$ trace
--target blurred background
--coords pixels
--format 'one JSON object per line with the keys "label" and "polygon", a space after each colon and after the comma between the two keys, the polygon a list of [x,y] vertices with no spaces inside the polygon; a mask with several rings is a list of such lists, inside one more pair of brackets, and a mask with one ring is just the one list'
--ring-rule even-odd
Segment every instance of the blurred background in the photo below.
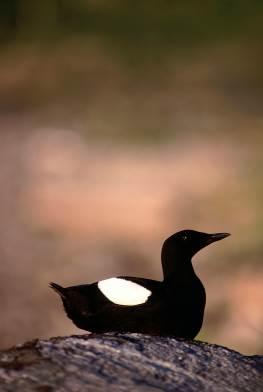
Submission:
{"label": "blurred background", "polygon": [[210,232],[225,231],[233,234],[230,238],[205,249],[194,258],[194,265],[206,288],[208,297],[204,325],[198,339],[228,346],[247,354],[262,353],[263,349],[263,241],[263,187],[262,182],[263,108],[263,2],[252,0],[175,1],[61,0],[10,0],[0,4],[0,220],[0,304],[1,308],[0,349],[32,338],[81,333],[65,316],[59,298],[47,287],[50,280],[65,285],[80,284],[122,274],[161,279],[160,248],[165,238],[175,231],[187,228]]}

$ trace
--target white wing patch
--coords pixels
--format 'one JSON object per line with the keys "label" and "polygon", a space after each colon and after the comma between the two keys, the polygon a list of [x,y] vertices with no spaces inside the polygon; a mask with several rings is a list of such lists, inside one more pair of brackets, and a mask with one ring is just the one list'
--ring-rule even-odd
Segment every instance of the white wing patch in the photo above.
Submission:
{"label": "white wing patch", "polygon": [[98,287],[104,295],[108,299],[112,302],[119,305],[130,305],[130,306],[142,304],[146,302],[148,298],[152,293],[151,291],[140,285],[129,280],[124,279],[120,278],[112,278],[104,280],[98,282]]}

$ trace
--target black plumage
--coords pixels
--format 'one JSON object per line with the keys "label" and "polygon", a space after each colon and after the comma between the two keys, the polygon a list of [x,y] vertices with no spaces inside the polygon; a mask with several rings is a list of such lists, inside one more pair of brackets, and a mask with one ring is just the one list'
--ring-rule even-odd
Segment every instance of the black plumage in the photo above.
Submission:
{"label": "black plumage", "polygon": [[[136,277],[128,277],[124,276],[95,283],[68,287],[64,288],[54,283],[49,284],[60,296],[63,302],[66,313],[76,326],[82,329],[98,333],[113,331],[124,332],[135,332],[155,335],[170,336],[193,339],[201,329],[206,301],[206,293],[203,285],[195,273],[192,264],[192,258],[198,251],[211,243],[227,237],[228,233],[209,234],[190,230],[184,230],[170,236],[163,244],[161,255],[164,281],[158,281]],[[121,300],[114,299],[118,294],[118,285],[128,285],[129,295],[135,293],[134,305],[121,304]],[[115,291],[111,294],[110,287],[113,287]]]}

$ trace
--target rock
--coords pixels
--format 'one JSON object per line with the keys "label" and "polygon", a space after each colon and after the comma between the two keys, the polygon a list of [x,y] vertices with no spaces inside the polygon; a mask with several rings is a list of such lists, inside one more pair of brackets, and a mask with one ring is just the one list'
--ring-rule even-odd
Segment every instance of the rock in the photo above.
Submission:
{"label": "rock", "polygon": [[60,392],[135,391],[156,392],[161,391],[182,392],[207,391],[226,392],[230,391],[245,392],[263,392],[263,356],[244,356],[236,352],[220,346],[194,341],[177,340],[172,338],[154,337],[136,334],[109,334],[97,335],[93,334],[76,336],[52,338],[48,340],[35,340],[0,353],[0,378],[1,392]]}

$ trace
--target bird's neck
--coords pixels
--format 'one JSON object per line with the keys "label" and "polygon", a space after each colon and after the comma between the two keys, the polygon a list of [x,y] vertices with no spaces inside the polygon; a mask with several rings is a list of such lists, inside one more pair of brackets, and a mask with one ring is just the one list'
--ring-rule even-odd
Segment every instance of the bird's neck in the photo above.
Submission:
{"label": "bird's neck", "polygon": [[195,276],[195,273],[192,264],[191,257],[184,256],[180,255],[168,255],[162,254],[162,263],[164,282],[175,281],[183,281],[191,277]]}

